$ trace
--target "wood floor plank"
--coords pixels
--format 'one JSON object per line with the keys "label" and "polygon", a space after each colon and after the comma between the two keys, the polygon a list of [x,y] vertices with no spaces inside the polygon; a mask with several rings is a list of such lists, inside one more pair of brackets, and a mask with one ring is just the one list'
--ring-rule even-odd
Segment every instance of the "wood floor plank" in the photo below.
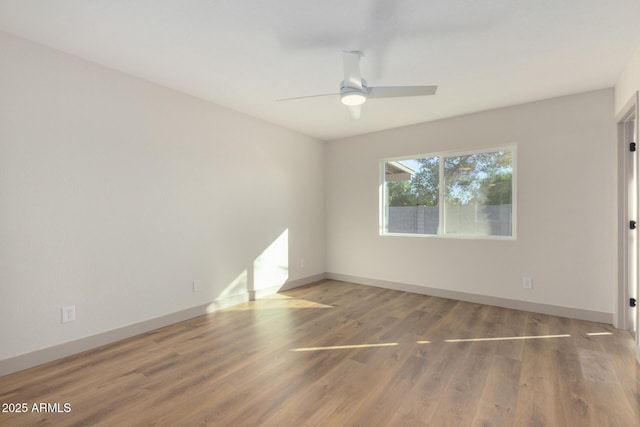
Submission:
{"label": "wood floor plank", "polygon": [[470,348],[466,358],[460,367],[452,376],[443,393],[436,411],[428,422],[432,425],[471,425],[480,402],[479,398],[481,395],[488,377],[495,351],[492,345],[485,342],[474,342]]}
{"label": "wood floor plank", "polygon": [[[525,339],[519,384],[518,401],[516,409],[516,426],[550,426],[562,419],[557,410],[557,398],[554,386],[554,377],[552,365],[552,350],[549,343],[549,339],[541,338]],[[554,334],[551,333],[550,325],[544,322],[549,317],[532,313],[528,317],[526,328],[522,336],[539,337],[553,335],[563,335],[554,330]]]}
{"label": "wood floor plank", "polygon": [[[29,403],[29,413],[0,412],[0,426],[56,425],[211,426],[441,426],[636,426],[640,417],[640,370],[629,334],[607,325],[327,280],[262,299],[245,303],[34,368],[0,378],[0,403]],[[33,404],[45,403],[46,413],[33,410]],[[72,411],[63,411],[65,402]]]}
{"label": "wood floor plank", "polygon": [[472,423],[473,426],[507,426],[516,425],[515,420],[515,409],[517,405],[521,364],[519,360],[512,359],[496,353],[493,358],[489,374],[484,388],[480,397],[480,401]]}

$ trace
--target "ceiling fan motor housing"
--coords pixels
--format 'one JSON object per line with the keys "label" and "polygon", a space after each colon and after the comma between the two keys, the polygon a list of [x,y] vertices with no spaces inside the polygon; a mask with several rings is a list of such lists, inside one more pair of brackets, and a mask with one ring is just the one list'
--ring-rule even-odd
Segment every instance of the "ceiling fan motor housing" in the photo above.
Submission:
{"label": "ceiling fan motor housing", "polygon": [[368,93],[365,79],[361,79],[362,83],[362,88],[351,87],[345,85],[344,81],[341,82],[340,88],[341,102],[345,105],[351,106],[355,106],[363,104],[366,100]]}

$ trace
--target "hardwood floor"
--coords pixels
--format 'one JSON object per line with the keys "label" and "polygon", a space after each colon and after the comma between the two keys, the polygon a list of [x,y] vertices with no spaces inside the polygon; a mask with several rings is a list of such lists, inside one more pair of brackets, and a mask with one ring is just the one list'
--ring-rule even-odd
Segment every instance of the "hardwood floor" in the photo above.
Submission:
{"label": "hardwood floor", "polygon": [[[27,403],[27,413],[0,413],[0,426],[56,425],[157,426],[532,426],[640,426],[640,367],[635,359],[629,334],[607,325],[331,281],[325,281],[258,301],[242,304],[52,363],[0,378],[0,401],[6,410],[9,404]],[[33,404],[49,403],[51,412],[33,412]]]}

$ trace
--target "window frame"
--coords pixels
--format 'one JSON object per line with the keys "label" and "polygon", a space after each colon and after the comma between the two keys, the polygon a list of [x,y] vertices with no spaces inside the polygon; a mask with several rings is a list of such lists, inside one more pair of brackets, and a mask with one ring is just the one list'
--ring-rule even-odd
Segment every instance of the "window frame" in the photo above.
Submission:
{"label": "window frame", "polygon": [[[460,239],[471,240],[502,240],[513,241],[517,240],[517,142],[505,145],[459,150],[434,152],[381,159],[379,163],[379,235],[386,237],[407,237],[430,238]],[[465,233],[447,234],[445,224],[445,233],[430,234],[387,232],[386,227],[388,219],[387,194],[387,189],[385,173],[385,166],[387,162],[394,162],[413,159],[439,157],[439,190],[438,194],[439,200],[439,220],[444,225],[445,211],[444,158],[494,152],[498,151],[510,151],[512,155],[512,210],[511,217],[512,232],[510,236]]]}

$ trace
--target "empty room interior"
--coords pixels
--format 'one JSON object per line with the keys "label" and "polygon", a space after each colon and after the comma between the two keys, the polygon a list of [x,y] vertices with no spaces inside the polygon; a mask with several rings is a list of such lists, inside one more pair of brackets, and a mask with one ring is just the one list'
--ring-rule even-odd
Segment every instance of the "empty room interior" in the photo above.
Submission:
{"label": "empty room interior", "polygon": [[226,1],[0,0],[0,425],[361,426],[640,426],[640,348],[638,309],[640,263],[638,127],[640,78],[640,2],[634,0],[535,1],[487,0]]}

